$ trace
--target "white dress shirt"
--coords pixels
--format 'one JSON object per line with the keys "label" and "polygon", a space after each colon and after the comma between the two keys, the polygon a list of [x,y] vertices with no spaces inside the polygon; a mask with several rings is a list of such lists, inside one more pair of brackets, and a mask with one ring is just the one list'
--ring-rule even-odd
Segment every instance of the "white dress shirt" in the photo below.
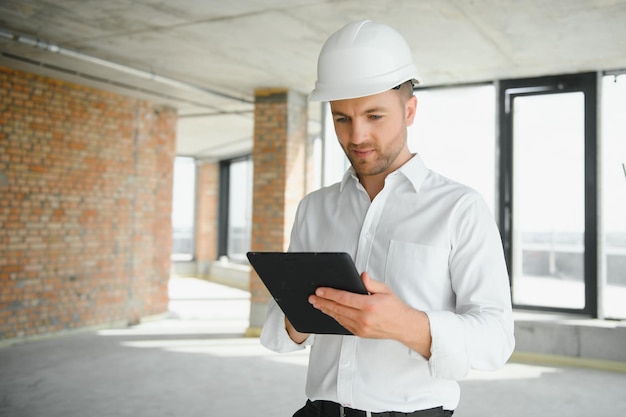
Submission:
{"label": "white dress shirt", "polygon": [[387,177],[382,191],[371,201],[351,167],[340,182],[309,194],[300,203],[291,235],[290,251],[346,252],[351,255],[359,272],[367,271],[373,279],[385,282],[405,303],[428,314],[432,335],[431,356],[428,360],[397,341],[334,335],[312,335],[302,344],[293,343],[285,329],[283,313],[272,299],[261,335],[261,343],[272,351],[285,352],[311,347],[306,388],[307,398],[333,401],[348,407],[374,412],[393,411],[408,412],[440,406],[452,411],[458,406],[460,391],[457,380],[465,376],[470,369],[493,370],[504,365],[514,348],[513,324],[509,284],[500,237],[491,212],[479,194],[428,169],[416,154],[412,159]]}

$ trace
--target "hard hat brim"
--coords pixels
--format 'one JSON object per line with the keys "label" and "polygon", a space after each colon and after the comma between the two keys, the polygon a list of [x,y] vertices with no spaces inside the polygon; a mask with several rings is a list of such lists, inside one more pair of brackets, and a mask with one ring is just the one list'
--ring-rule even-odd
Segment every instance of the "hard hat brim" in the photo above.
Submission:
{"label": "hard hat brim", "polygon": [[422,84],[422,79],[415,77],[410,77],[400,81],[388,82],[377,85],[368,84],[359,86],[355,85],[347,86],[343,89],[333,85],[325,85],[320,83],[316,83],[316,87],[310,94],[308,98],[309,102],[323,102],[357,98],[378,94],[391,89],[407,81],[411,80],[414,86]]}

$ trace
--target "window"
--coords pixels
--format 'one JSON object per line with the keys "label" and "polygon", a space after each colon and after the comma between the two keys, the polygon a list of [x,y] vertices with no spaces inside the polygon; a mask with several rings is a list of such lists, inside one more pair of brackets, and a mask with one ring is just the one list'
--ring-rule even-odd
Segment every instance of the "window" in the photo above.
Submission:
{"label": "window", "polygon": [[420,155],[427,167],[443,175],[473,188],[481,194],[494,213],[496,181],[496,134],[495,89],[493,85],[482,85],[451,88],[417,90],[418,105],[414,124],[409,129],[409,148]]}
{"label": "window", "polygon": [[500,81],[500,120],[500,226],[512,283],[513,305],[518,308],[583,313],[596,317],[598,313],[597,280],[597,241],[596,100],[597,94],[595,73]]}
{"label": "window", "polygon": [[195,182],[196,168],[194,159],[189,157],[176,157],[174,165],[172,218],[173,237],[172,260],[177,261],[185,261],[193,259],[194,255],[194,223]]}
{"label": "window", "polygon": [[604,317],[622,319],[626,319],[626,251],[626,118],[623,113],[626,108],[626,74],[619,75],[608,75],[603,77],[602,91],[601,156],[600,162],[601,172],[601,204],[600,217],[601,227],[600,250],[600,271],[602,308]]}
{"label": "window", "polygon": [[514,303],[530,305],[545,305],[582,310],[585,306],[584,267],[585,196],[584,189],[584,95],[580,92],[567,93],[524,96],[517,98],[514,111],[513,176],[513,244],[516,248],[513,258],[514,272],[513,289]]}
{"label": "window", "polygon": [[251,156],[220,162],[220,211],[219,216],[220,228],[219,245],[219,256],[227,256],[231,262],[242,263],[247,263],[246,252],[250,250],[252,222],[252,207],[253,165]]}
{"label": "window", "polygon": [[334,124],[329,104],[326,101],[323,105],[323,129],[321,173],[322,179],[322,186],[327,186],[342,180],[343,175],[350,165],[347,157],[338,141],[334,128]]}

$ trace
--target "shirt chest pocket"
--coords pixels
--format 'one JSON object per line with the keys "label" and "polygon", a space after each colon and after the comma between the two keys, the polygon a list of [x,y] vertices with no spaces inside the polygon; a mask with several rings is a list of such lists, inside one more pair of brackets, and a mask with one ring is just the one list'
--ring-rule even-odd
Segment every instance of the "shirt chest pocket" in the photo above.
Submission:
{"label": "shirt chest pocket", "polygon": [[449,251],[445,248],[400,241],[391,240],[388,251],[384,275],[386,284],[402,299],[408,304],[417,309],[426,310],[440,308],[449,304],[453,297],[449,269]]}

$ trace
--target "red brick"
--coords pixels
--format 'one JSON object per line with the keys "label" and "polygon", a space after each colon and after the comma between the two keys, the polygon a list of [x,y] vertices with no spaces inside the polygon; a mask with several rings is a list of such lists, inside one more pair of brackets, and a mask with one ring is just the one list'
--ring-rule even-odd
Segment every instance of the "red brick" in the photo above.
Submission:
{"label": "red brick", "polygon": [[[0,99],[13,97],[11,104],[4,107],[0,116],[0,168],[7,178],[8,186],[0,187],[0,259],[9,261],[0,263],[0,293],[4,297],[0,303],[0,340],[131,319],[167,311],[167,286],[171,245],[171,197],[177,114],[174,110],[147,102],[11,69],[0,67]],[[135,175],[135,182],[129,187],[127,180],[129,175]],[[142,236],[131,246],[132,236]],[[135,131],[142,139],[135,145]]]}

